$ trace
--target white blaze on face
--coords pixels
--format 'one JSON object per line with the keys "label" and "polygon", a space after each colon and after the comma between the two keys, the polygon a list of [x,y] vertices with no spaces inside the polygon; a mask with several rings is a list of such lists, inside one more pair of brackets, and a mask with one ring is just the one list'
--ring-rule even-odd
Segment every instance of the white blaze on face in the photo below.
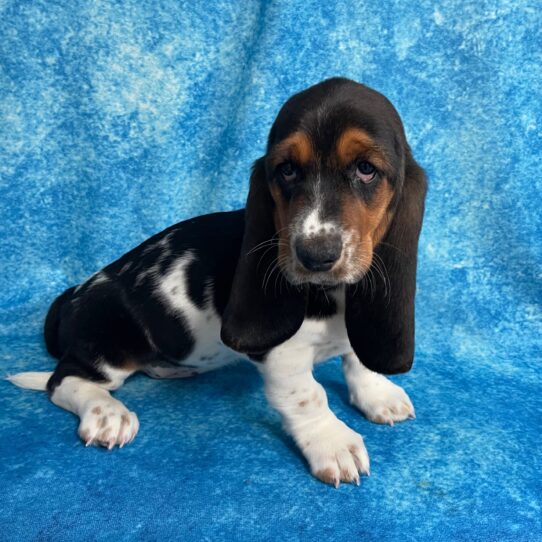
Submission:
{"label": "white blaze on face", "polygon": [[320,225],[318,208],[315,208],[310,212],[304,220],[302,227],[303,235],[307,237],[314,235],[314,233],[320,229]]}
{"label": "white blaze on face", "polygon": [[338,230],[335,223],[331,222],[325,222],[320,219],[320,213],[319,208],[315,208],[304,218],[302,225],[302,235],[305,237],[311,237],[317,235],[332,233]]}

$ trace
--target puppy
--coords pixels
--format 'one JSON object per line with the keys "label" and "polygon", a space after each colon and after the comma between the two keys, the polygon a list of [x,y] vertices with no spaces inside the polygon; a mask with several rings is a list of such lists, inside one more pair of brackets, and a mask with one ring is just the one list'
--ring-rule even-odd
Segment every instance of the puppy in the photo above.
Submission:
{"label": "puppy", "polygon": [[325,391],[312,375],[313,364],[340,354],[351,401],[370,421],[392,424],[415,416],[408,394],[381,374],[406,372],[412,366],[414,350],[414,305],[418,238],[422,222],[426,186],[425,175],[412,156],[400,118],[391,103],[379,93],[348,79],[331,78],[290,98],[281,109],[269,135],[266,154],[254,163],[246,209],[200,216],[175,225],[154,236],[79,285],[68,289],[53,302],[45,321],[45,340],[49,353],[59,360],[54,373],[20,373],[9,378],[18,386],[47,390],[53,403],[80,417],[79,435],[87,445],[123,446],[135,437],[139,428],[137,416],[109,394],[138,370],[157,378],[191,377],[244,358],[254,363],[263,377],[268,402],[281,414],[286,431],[293,437],[317,479],[338,487],[341,481],[359,484],[359,474],[369,474],[369,459],[361,436],[338,419],[329,408]]}

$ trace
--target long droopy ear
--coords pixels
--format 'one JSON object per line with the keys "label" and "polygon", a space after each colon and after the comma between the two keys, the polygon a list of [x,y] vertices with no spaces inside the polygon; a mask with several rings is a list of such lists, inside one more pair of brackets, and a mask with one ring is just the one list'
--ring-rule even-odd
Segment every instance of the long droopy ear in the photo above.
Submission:
{"label": "long droopy ear", "polygon": [[299,328],[303,322],[305,311],[305,296],[302,291],[289,283],[282,277],[277,277],[277,273],[281,273],[280,268],[274,269],[278,256],[278,242],[274,220],[274,202],[271,196],[266,178],[264,158],[259,158],[253,167],[245,213],[245,229],[239,258],[232,285],[229,299],[222,318],[221,340],[229,347],[257,359],[270,349],[290,338]]}
{"label": "long droopy ear", "polygon": [[365,366],[379,373],[392,374],[408,371],[412,366],[414,354],[414,307],[416,284],[417,246],[423,218],[425,194],[427,187],[424,173],[411,156],[408,150],[403,187],[394,216],[387,232],[375,250],[381,267],[385,267],[381,274],[387,278],[382,280],[379,272],[375,273],[377,286],[373,290],[365,288],[360,284],[348,286],[346,294],[346,323],[349,340],[357,356]]}

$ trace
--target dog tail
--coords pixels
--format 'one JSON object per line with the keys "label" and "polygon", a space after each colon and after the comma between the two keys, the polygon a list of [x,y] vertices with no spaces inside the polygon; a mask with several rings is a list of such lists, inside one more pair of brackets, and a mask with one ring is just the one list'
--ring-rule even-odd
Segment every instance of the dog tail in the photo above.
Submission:
{"label": "dog tail", "polygon": [[52,371],[47,372],[23,372],[12,375],[5,376],[6,380],[19,387],[39,391],[45,391],[47,383],[53,373]]}
{"label": "dog tail", "polygon": [[65,291],[61,295],[57,297],[50,307],[45,320],[44,329],[44,333],[46,348],[50,355],[59,359],[62,355],[62,350],[59,343],[59,329],[60,325],[61,311],[64,305],[71,297],[76,287],[71,287]]}

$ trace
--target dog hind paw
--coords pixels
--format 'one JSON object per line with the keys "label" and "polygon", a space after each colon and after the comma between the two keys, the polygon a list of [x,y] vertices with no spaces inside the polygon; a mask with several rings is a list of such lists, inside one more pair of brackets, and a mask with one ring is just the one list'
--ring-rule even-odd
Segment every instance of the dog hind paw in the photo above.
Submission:
{"label": "dog hind paw", "polygon": [[124,405],[115,399],[108,400],[99,400],[91,402],[82,414],[78,432],[86,446],[97,445],[105,447],[110,450],[115,446],[122,448],[125,444],[130,443],[135,437],[139,429],[139,422],[135,413],[128,411]]}

